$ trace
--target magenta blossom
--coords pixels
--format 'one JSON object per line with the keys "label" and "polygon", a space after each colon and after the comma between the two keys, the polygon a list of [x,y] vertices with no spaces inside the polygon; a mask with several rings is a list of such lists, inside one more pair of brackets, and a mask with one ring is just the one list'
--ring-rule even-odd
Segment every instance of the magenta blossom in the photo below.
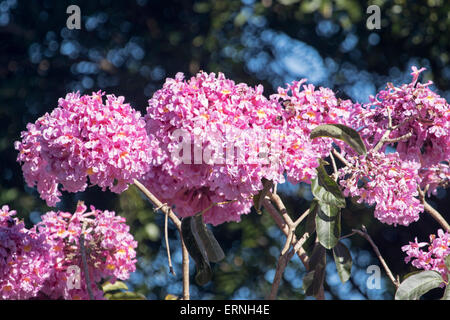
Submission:
{"label": "magenta blossom", "polygon": [[11,210],[5,205],[0,210],[0,299],[28,299],[36,296],[51,273],[51,268],[49,248],[44,242],[43,236],[38,235],[26,229],[23,222],[14,217],[17,211]]}
{"label": "magenta blossom", "polygon": [[445,99],[441,97],[430,89],[431,81],[425,84],[417,82],[418,76],[424,69],[413,68],[413,79],[411,83],[397,87],[388,82],[386,89],[379,92],[376,97],[372,97],[370,104],[354,109],[351,118],[353,128],[360,128],[361,135],[368,145],[374,146],[389,127],[388,115],[390,112],[393,129],[388,138],[394,139],[407,136],[396,143],[396,150],[402,159],[412,160],[420,163],[422,167],[429,167],[437,164],[442,161],[447,161],[450,157],[450,110],[449,105]]}
{"label": "magenta blossom", "polygon": [[419,219],[419,213],[423,211],[423,206],[418,198],[418,185],[420,181],[418,174],[419,165],[415,161],[402,161],[397,153],[385,154],[381,152],[375,153],[370,152],[365,156],[354,157],[348,159],[352,166],[340,169],[341,184],[344,188],[344,195],[347,196],[359,197],[358,202],[364,202],[370,205],[375,204],[375,217],[384,223],[396,225],[398,224],[406,226]]}
{"label": "magenta blossom", "polygon": [[91,184],[97,185],[103,189],[109,188],[113,191],[119,193],[127,189],[128,184],[132,183],[133,179],[141,177],[148,169],[152,160],[157,160],[157,143],[148,139],[145,129],[145,123],[138,113],[128,104],[124,104],[124,98],[111,95],[106,96],[105,104],[102,100],[104,93],[100,92],[82,96],[77,93],[70,93],[64,98],[59,99],[57,108],[38,119],[36,123],[27,125],[27,131],[22,132],[22,141],[15,142],[15,147],[19,152],[17,160],[22,163],[22,168],[26,182],[31,187],[36,185],[41,197],[46,200],[48,205],[53,206],[58,202],[61,194],[58,187],[60,183],[65,191],[77,192],[86,190],[88,177]]}
{"label": "magenta blossom", "polygon": [[[418,242],[416,237],[415,242],[410,242],[409,244],[402,247],[402,251],[406,252],[407,256],[405,259],[406,264],[410,262],[415,267],[419,269],[438,271],[442,276],[445,282],[448,282],[448,275],[450,271],[446,266],[445,261],[446,257],[450,254],[450,234],[439,229],[437,238],[433,233],[429,237],[429,242]],[[427,250],[421,249],[427,246]]]}
{"label": "magenta blossom", "polygon": [[162,89],[158,90],[149,101],[146,118],[148,133],[151,139],[159,140],[163,154],[161,164],[150,169],[143,183],[163,201],[176,206],[175,211],[182,217],[192,215],[206,209],[215,203],[233,201],[226,204],[221,204],[206,212],[204,216],[207,223],[219,224],[228,221],[240,221],[240,215],[250,212],[252,194],[256,194],[262,187],[261,178],[267,178],[279,183],[284,181],[280,155],[282,150],[272,145],[279,145],[283,120],[280,116],[283,110],[279,104],[264,97],[262,85],[252,88],[242,83],[237,85],[222,74],[200,72],[189,80],[185,80],[183,73],[178,73],[174,79],[168,78]]}
{"label": "magenta blossom", "polygon": [[435,194],[438,187],[447,188],[450,184],[450,168],[448,162],[443,162],[436,165],[431,166],[428,168],[421,168],[418,174],[422,177],[421,186],[424,190],[428,185],[428,194],[430,195],[431,193]]}
{"label": "magenta blossom", "polygon": [[[96,299],[100,299],[104,296],[98,286],[103,279],[114,283],[116,279],[126,280],[135,269],[137,243],[131,235],[123,217],[116,216],[114,212],[96,210],[92,205],[89,212],[85,205],[80,202],[74,214],[66,212],[49,212],[42,216],[42,220],[32,230],[45,237],[46,243],[50,248],[50,258],[52,262],[52,272],[45,283],[40,293],[43,297],[55,299],[61,298],[68,299],[89,299],[80,243],[82,234],[86,255],[91,289]],[[81,285],[79,289],[72,287],[68,284],[68,269],[72,266],[77,266],[81,272]]]}
{"label": "magenta blossom", "polygon": [[311,140],[309,136],[312,130],[319,125],[332,123],[337,124],[347,124],[349,115],[354,105],[350,100],[342,100],[337,98],[332,90],[321,87],[316,90],[312,84],[304,85],[306,78],[299,81],[295,81],[286,88],[278,88],[278,93],[270,97],[281,103],[284,107],[283,116],[286,120],[282,142],[283,150],[283,162],[288,180],[295,184],[301,182],[310,183],[311,179],[316,176],[316,169],[319,165],[318,158],[327,156],[331,150],[332,146],[331,140],[327,138],[322,138]]}

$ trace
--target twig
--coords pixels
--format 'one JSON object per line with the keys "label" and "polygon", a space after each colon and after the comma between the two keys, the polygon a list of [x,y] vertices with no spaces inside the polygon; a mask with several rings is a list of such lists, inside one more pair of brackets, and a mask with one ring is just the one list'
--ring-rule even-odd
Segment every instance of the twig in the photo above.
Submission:
{"label": "twig", "polygon": [[282,215],[284,217],[283,218],[289,227],[292,228],[294,227],[294,223],[291,218],[288,214],[285,206],[278,194],[274,193],[269,193],[268,195],[271,201],[273,201]]}
{"label": "twig", "polygon": [[342,154],[340,154],[337,150],[333,148],[332,151],[332,152],[334,155],[335,156],[343,163],[344,163],[345,166],[352,167],[352,165],[346,160]]}
{"label": "twig", "polygon": [[285,244],[281,252],[281,255],[284,255],[289,249],[292,243],[293,238],[294,234],[294,230],[290,228],[288,234],[286,238]]}
{"label": "twig", "polygon": [[190,298],[189,285],[190,287],[189,280],[189,254],[183,239],[180,231],[180,235],[182,247],[182,259],[183,279],[183,300],[189,300]]}
{"label": "twig", "polygon": [[387,108],[388,116],[388,128],[382,136],[378,142],[373,149],[373,152],[377,152],[380,148],[381,149],[385,142],[389,137],[389,136],[393,129],[392,126],[392,120],[391,111],[389,107]]}
{"label": "twig", "polygon": [[393,143],[408,139],[412,136],[413,132],[411,131],[408,133],[402,136],[395,138],[389,138],[389,136],[392,132],[393,131],[397,129],[405,122],[410,119],[408,119],[403,122],[401,122],[394,126],[392,124],[392,119],[391,112],[390,108],[387,108],[388,114],[388,128],[382,136],[378,142],[372,150],[373,152],[377,152],[378,151],[382,148],[385,143]]}
{"label": "twig", "polygon": [[309,208],[308,208],[293,224],[294,228],[296,228],[309,214],[310,213]]}
{"label": "twig", "polygon": [[371,245],[376,255],[380,261],[390,279],[397,289],[399,287],[400,283],[393,275],[386,262],[382,256],[378,248],[368,233],[366,228],[364,227],[366,226],[362,226],[362,230],[354,229],[351,231],[358,234],[367,240]]}
{"label": "twig", "polygon": [[[268,199],[263,199],[263,205],[264,207],[273,219],[277,225],[280,230],[287,236],[289,235],[289,228],[287,224],[281,217],[277,210]],[[300,244],[298,247],[297,245],[299,242],[294,234],[292,237],[292,243],[294,243],[295,251],[304,265],[307,270],[309,266],[308,260],[309,259],[305,251]]]}
{"label": "twig", "polygon": [[[284,270],[287,264],[295,253],[297,254],[307,270],[309,270],[309,258],[303,247],[304,244],[311,235],[306,231],[301,238],[297,239],[294,233],[297,225],[307,217],[310,209],[306,210],[294,223],[288,214],[284,204],[280,197],[276,193],[268,194],[268,198],[263,200],[263,205],[272,217],[280,229],[287,237],[285,244],[278,261],[276,272],[269,299],[275,299]],[[323,286],[321,289],[322,294],[316,298],[318,299],[324,299],[323,290]],[[269,200],[272,200],[278,208],[277,210]],[[294,246],[292,250],[288,252],[290,245]],[[279,210],[283,216],[280,218]]]}
{"label": "twig", "polygon": [[[286,267],[288,262],[292,259],[293,256],[296,252],[295,248],[294,248],[288,252],[293,240],[295,227],[293,227],[294,224],[291,219],[291,224],[288,228],[288,232],[285,244],[282,250],[277,263],[276,271],[269,296],[268,297],[269,300],[273,300],[276,298],[280,282],[281,282],[282,276]],[[280,202],[279,206],[284,209],[284,205],[279,197],[275,199]]]}
{"label": "twig", "polygon": [[171,219],[176,226],[179,232],[181,241],[182,251],[183,280],[183,300],[189,300],[190,296],[189,291],[189,254],[186,247],[182,237],[181,228],[181,222],[180,220],[167,205],[165,205],[160,201],[141,183],[138,180],[134,179],[134,183],[154,205]]}
{"label": "twig", "polygon": [[350,232],[352,233],[342,236],[341,236],[339,240],[342,240],[349,237],[353,236],[355,233],[356,232]]}
{"label": "twig", "polygon": [[168,259],[169,269],[171,274],[175,276],[176,276],[176,274],[172,265],[170,249],[168,235],[168,214],[165,214],[165,225],[164,229],[165,235],[165,240],[167,253]]}
{"label": "twig", "polygon": [[293,247],[296,252],[304,252],[304,256],[306,257],[306,262],[307,263],[303,262],[306,268],[309,269],[309,258],[304,251],[302,247],[304,244],[308,239],[310,235],[309,232],[305,232],[300,239],[297,240],[293,239],[294,244]]}
{"label": "twig", "polygon": [[156,210],[160,210],[165,214],[167,214],[169,218],[173,221],[179,231],[181,231],[181,222],[180,220],[167,205],[164,204],[158,199],[141,183],[138,180],[134,179],[134,184],[138,187],[140,191],[142,191],[147,198],[156,206]]}
{"label": "twig", "polygon": [[425,192],[419,187],[418,186],[419,198],[420,200],[424,206],[425,211],[427,211],[444,229],[448,232],[450,232],[450,226],[448,223],[439,212],[430,205],[425,199]]}
{"label": "twig", "polygon": [[[207,207],[200,212],[195,215],[202,215],[204,214],[211,209],[216,206],[221,205],[232,203],[238,201],[238,199],[234,199],[236,200],[230,200],[219,202],[214,202],[212,203]],[[246,199],[250,199],[252,197],[250,197]]]}
{"label": "twig", "polygon": [[85,280],[88,293],[90,300],[94,300],[94,296],[92,292],[91,283],[89,276],[89,271],[87,262],[86,251],[84,244],[84,235],[86,223],[83,223],[81,234],[79,238],[79,240],[81,255],[84,272]]}
{"label": "twig", "polygon": [[391,129],[387,129],[378,142],[372,150],[375,153],[380,150],[383,146],[386,140],[389,136],[391,132]]}
{"label": "twig", "polygon": [[383,141],[386,143],[393,143],[398,142],[400,141],[409,139],[412,135],[413,132],[412,131],[408,133],[396,138],[387,138]]}
{"label": "twig", "polygon": [[295,250],[290,250],[290,251],[280,255],[278,261],[274,278],[269,296],[266,298],[269,300],[275,300],[277,295],[280,283],[285,269],[288,263],[292,258],[295,253]]}

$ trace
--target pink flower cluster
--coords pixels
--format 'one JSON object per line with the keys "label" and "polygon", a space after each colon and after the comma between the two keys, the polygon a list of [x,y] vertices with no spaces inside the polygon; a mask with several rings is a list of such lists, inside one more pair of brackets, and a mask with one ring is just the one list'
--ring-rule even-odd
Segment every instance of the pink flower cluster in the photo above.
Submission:
{"label": "pink flower cluster", "polygon": [[[66,212],[49,212],[42,216],[42,220],[30,230],[24,228],[23,222],[19,223],[10,217],[16,212],[9,211],[5,205],[0,212],[0,296],[4,299],[27,299],[31,298],[60,299],[89,299],[81,246],[82,238],[91,287],[90,289],[95,299],[103,299],[103,294],[97,285],[106,280],[114,283],[117,279],[126,280],[135,269],[137,243],[129,232],[129,228],[122,217],[116,216],[114,212],[96,210],[93,206],[88,212],[86,206],[80,202],[74,214]],[[73,274],[69,272],[79,270]],[[78,279],[72,278],[79,275]],[[75,285],[78,280],[79,286]]]}
{"label": "pink flower cluster", "polygon": [[[278,88],[278,93],[267,99],[263,96],[262,85],[252,89],[245,84],[236,84],[221,74],[201,72],[187,81],[180,72],[174,79],[167,79],[162,89],[157,91],[149,101],[146,118],[148,135],[153,139],[159,141],[164,155],[160,164],[149,171],[145,180],[146,186],[153,191],[165,202],[175,205],[177,213],[182,216],[193,215],[218,202],[235,201],[213,207],[204,215],[205,221],[216,225],[226,221],[238,221],[241,215],[250,211],[251,203],[250,198],[262,189],[261,179],[265,178],[280,183],[284,182],[284,172],[291,182],[309,181],[315,176],[319,158],[329,153],[332,141],[325,139],[309,140],[309,132],[320,123],[345,123],[353,104],[349,101],[339,101],[330,89],[322,88],[316,89],[311,85],[301,87],[305,80],[288,85],[287,89]],[[226,157],[225,161],[217,161],[222,150],[236,152],[241,158]],[[179,152],[180,136],[186,140],[182,157]],[[213,154],[205,160],[205,154]]]}
{"label": "pink flower cluster", "polygon": [[[84,191],[88,183],[120,193],[135,179],[140,179],[161,201],[174,206],[181,217],[190,216],[207,209],[204,220],[215,225],[228,221],[239,221],[241,215],[249,213],[252,205],[251,198],[262,189],[261,178],[282,184],[286,177],[291,183],[308,182],[315,177],[319,158],[327,157],[333,145],[330,138],[309,139],[310,132],[318,125],[334,123],[347,125],[359,131],[369,150],[376,144],[387,130],[391,130],[390,139],[402,138],[395,144],[397,153],[384,156],[386,145],[377,153],[372,152],[366,158],[357,156],[344,142],[333,140],[355,166],[341,171],[342,184],[349,194],[361,196],[361,200],[376,205],[375,216],[386,223],[406,225],[417,220],[422,207],[416,198],[418,184],[433,193],[438,186],[447,186],[449,177],[448,162],[450,152],[450,116],[449,103],[429,89],[431,82],[424,84],[418,82],[419,73],[424,70],[413,67],[413,82],[397,87],[391,84],[364,106],[337,98],[332,90],[305,84],[305,80],[295,81],[266,99],[261,85],[253,88],[243,83],[237,84],[223,75],[201,72],[186,81],[182,72],[167,80],[148,102],[147,114],[143,118],[119,97],[108,95],[104,104],[102,91],[91,95],[68,94],[51,114],[44,115],[22,133],[22,141],[15,142],[26,181],[30,186],[35,186],[49,205],[55,205],[61,195],[59,187],[70,192]],[[369,179],[361,189],[356,187],[360,178]]]}
{"label": "pink flower cluster", "polygon": [[132,180],[143,175],[149,168],[153,158],[157,159],[156,141],[150,141],[145,131],[145,123],[138,113],[128,104],[124,104],[124,98],[108,95],[104,104],[102,100],[104,93],[100,92],[82,96],[77,93],[68,93],[65,98],[59,99],[57,108],[38,119],[36,123],[27,125],[27,131],[22,132],[22,141],[15,142],[15,147],[19,152],[18,161],[22,163],[22,168],[27,184],[32,187],[36,185],[41,197],[46,200],[48,205],[53,206],[58,202],[61,192],[57,189],[60,183],[65,191],[73,192],[85,191],[88,177],[91,184],[97,185],[103,189],[109,188],[113,191],[118,193],[124,191]]}
{"label": "pink flower cluster", "polygon": [[13,210],[10,211],[8,206],[4,205],[0,210],[0,299],[28,299],[36,296],[45,281],[51,272],[49,262],[49,248],[43,242],[43,237],[31,232],[25,228],[24,223],[13,217],[17,212]]}
{"label": "pink flower cluster", "polygon": [[[442,276],[445,282],[448,282],[448,275],[450,271],[446,266],[445,259],[450,253],[450,234],[439,229],[437,238],[433,233],[429,237],[429,242],[418,242],[416,237],[414,242],[409,242],[409,244],[402,247],[402,251],[406,252],[407,256],[405,259],[405,264],[410,262],[413,266],[419,269],[438,271]],[[427,246],[427,250],[420,249]]]}
{"label": "pink flower cluster", "polygon": [[389,126],[388,113],[391,114],[392,124],[394,128],[388,138],[395,139],[411,133],[411,138],[397,142],[396,149],[402,159],[413,160],[420,163],[422,167],[428,167],[450,158],[450,110],[449,105],[445,99],[441,97],[430,89],[431,81],[425,84],[417,82],[419,75],[424,69],[412,68],[413,81],[396,88],[392,83],[388,83],[386,89],[379,92],[376,97],[371,97],[372,102],[362,107],[356,108],[352,114],[352,125],[356,128],[361,128],[360,134],[371,147],[377,143]]}
{"label": "pink flower cluster", "polygon": [[421,182],[421,186],[424,190],[428,185],[428,194],[435,193],[438,187],[447,188],[450,184],[450,168],[448,163],[442,162],[435,165],[431,166],[427,168],[420,168],[419,174],[422,180]]}
{"label": "pink flower cluster", "polygon": [[[81,235],[83,235],[88,267],[88,275],[91,282],[91,289],[96,299],[102,298],[102,292],[97,285],[103,278],[113,282],[117,279],[125,280],[129,278],[130,273],[135,271],[136,255],[135,250],[137,243],[129,232],[129,228],[125,223],[125,219],[110,211],[100,211],[91,206],[89,212],[83,203],[79,202],[74,215],[67,212],[49,212],[42,217],[42,221],[37,224],[33,230],[37,233],[45,236],[46,243],[50,248],[50,255],[53,266],[53,271],[40,292],[51,299],[61,297],[65,299],[89,299],[82,258],[80,240]],[[68,266],[78,266],[81,271],[81,289],[70,289],[67,285],[67,270]]]}
{"label": "pink flower cluster", "polygon": [[[399,88],[388,82],[386,89],[379,92],[376,97],[371,97],[371,102],[363,106],[355,106],[349,117],[350,125],[359,131],[360,135],[369,147],[374,147],[380,140],[386,131],[390,129],[389,139],[398,141],[385,143],[381,149],[383,153],[388,145],[394,145],[399,159],[394,162],[405,168],[408,166],[414,178],[410,180],[410,188],[398,189],[397,185],[383,185],[389,194],[396,190],[410,190],[410,192],[404,193],[403,197],[407,206],[400,210],[396,219],[390,205],[386,207],[382,204],[391,201],[378,197],[380,203],[376,205],[375,213],[381,220],[390,223],[407,225],[418,218],[418,212],[423,210],[423,205],[416,205],[419,201],[413,197],[417,195],[414,188],[417,183],[424,189],[428,186],[429,193],[434,193],[439,186],[447,187],[449,177],[448,160],[450,156],[450,108],[446,100],[435,93],[430,89],[431,81],[425,84],[418,82],[418,78],[421,72],[425,70],[412,67],[412,81],[408,84],[403,84]],[[350,183],[357,183],[358,179],[341,182],[346,185],[348,191],[360,192],[356,185],[352,187]],[[385,179],[386,174],[375,168],[376,162],[371,170],[373,176],[380,172],[378,179]],[[371,203],[377,200],[373,198],[366,202]]]}
{"label": "pink flower cluster", "polygon": [[284,153],[283,164],[285,168],[288,180],[293,183],[305,182],[310,183],[310,180],[316,176],[316,169],[319,165],[318,158],[327,157],[332,147],[330,139],[322,138],[311,140],[309,136],[312,130],[320,124],[347,124],[349,116],[355,105],[349,100],[342,100],[337,98],[331,89],[320,87],[317,91],[312,84],[304,85],[306,78],[300,81],[295,81],[286,88],[278,88],[278,93],[271,96],[271,99],[276,99],[284,106],[283,117],[286,121],[284,132],[284,138],[282,142]]}
{"label": "pink flower cluster", "polygon": [[339,170],[341,179],[340,183],[344,188],[344,195],[347,196],[359,197],[358,202],[364,202],[370,205],[376,204],[374,214],[377,219],[384,223],[396,225],[398,224],[406,226],[419,219],[419,213],[423,211],[423,206],[417,198],[418,194],[417,186],[420,181],[418,174],[418,170],[420,166],[417,162],[401,160],[398,153],[385,154],[381,152],[377,153],[370,152],[365,156],[355,156],[347,160],[351,163],[351,167],[345,167]]}
{"label": "pink flower cluster", "polygon": [[[160,142],[163,155],[161,165],[152,167],[144,182],[162,201],[176,206],[176,213],[183,217],[192,215],[206,209],[213,203],[237,200],[232,202],[215,206],[205,213],[205,221],[216,225],[226,221],[240,221],[240,215],[250,212],[251,196],[257,193],[262,187],[261,178],[266,177],[278,182],[283,182],[283,170],[278,161],[267,156],[260,157],[262,144],[276,138],[270,131],[279,127],[282,122],[280,116],[282,109],[280,105],[265,98],[262,93],[262,86],[252,88],[242,83],[237,85],[222,74],[200,72],[194,77],[186,81],[182,73],[178,73],[174,79],[167,79],[162,89],[158,90],[149,101],[146,118],[147,124],[147,131],[150,137]],[[180,135],[184,140],[184,154],[179,153]],[[220,156],[226,152],[225,158]],[[187,157],[188,162],[182,160]]]}

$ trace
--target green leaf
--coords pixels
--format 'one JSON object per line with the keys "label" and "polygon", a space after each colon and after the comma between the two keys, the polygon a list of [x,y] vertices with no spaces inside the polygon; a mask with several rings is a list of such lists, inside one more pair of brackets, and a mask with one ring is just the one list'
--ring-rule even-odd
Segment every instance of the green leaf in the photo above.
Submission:
{"label": "green leaf", "polygon": [[310,206],[309,210],[309,214],[308,214],[305,226],[305,232],[307,232],[311,235],[315,230],[316,227],[315,220],[317,213],[318,209],[319,211],[318,201],[317,199],[313,199]]}
{"label": "green leaf", "polygon": [[415,274],[422,272],[421,270],[416,270],[408,273],[402,277],[404,279],[402,279],[403,281],[407,279],[409,277]]}
{"label": "green leaf", "polygon": [[127,285],[123,282],[119,281],[117,281],[113,284],[112,284],[108,281],[103,284],[102,287],[103,292],[107,292],[121,290],[128,290],[128,289]]}
{"label": "green leaf", "polygon": [[[311,190],[313,194],[318,200],[329,204],[335,206],[342,208],[346,207],[345,199],[340,192],[335,194],[329,191],[324,187],[320,185],[319,181],[319,177],[311,180]],[[335,181],[330,178],[333,182]]]}
{"label": "green leaf", "polygon": [[428,270],[412,275],[402,282],[398,288],[395,295],[395,300],[417,300],[424,294],[433,289],[438,287],[443,281],[442,276],[438,272]]}
{"label": "green leaf", "polygon": [[350,278],[351,274],[352,262],[352,258],[350,252],[346,246],[342,242],[338,242],[333,249],[333,254],[336,267],[338,274],[342,283],[345,283]]}
{"label": "green leaf", "polygon": [[325,267],[326,263],[326,250],[318,241],[314,246],[313,250],[310,257],[309,263],[309,267],[311,270]]}
{"label": "green leaf", "polygon": [[341,209],[337,207],[324,202],[319,202],[319,210],[317,211],[317,215],[322,219],[326,221],[331,221],[335,220],[337,216]]}
{"label": "green leaf", "polygon": [[326,250],[320,243],[316,243],[310,258],[309,267],[311,271],[306,274],[303,280],[303,288],[306,295],[312,296],[316,296],[318,295],[323,285],[325,277],[326,259]]}
{"label": "green leaf", "polygon": [[319,202],[319,209],[317,213],[315,221],[316,223],[316,231],[319,242],[327,249],[331,249],[338,243],[340,236],[341,231],[340,220],[340,209],[336,207],[331,206],[327,203]]}
{"label": "green leaf", "polygon": [[196,238],[192,229],[194,217],[187,217],[182,219],[181,225],[182,237],[188,251],[190,255],[193,259],[196,265],[196,274],[195,278],[197,283],[201,286],[209,282],[212,278],[212,272],[207,255],[206,250],[202,242],[198,240],[198,234]]}
{"label": "green leaf", "polygon": [[[328,193],[324,193],[323,197],[324,196],[333,200],[328,202],[342,208],[346,206],[345,199],[337,182],[328,175],[324,167],[325,160],[319,159],[320,164],[317,169],[318,175],[317,180],[318,178],[318,184],[324,188]],[[331,197],[334,196],[334,200],[333,197]]]}
{"label": "green leaf", "polygon": [[315,272],[314,270],[310,271],[311,272],[306,273],[302,280],[303,282],[302,286],[305,293],[305,295],[312,296],[314,296],[313,287],[312,285],[313,283]]}
{"label": "green leaf", "polygon": [[125,292],[120,292],[112,294],[108,293],[103,296],[108,300],[146,300],[146,297],[142,294],[134,292],[127,291]]}
{"label": "green leaf", "polygon": [[447,255],[444,261],[445,261],[445,264],[448,270],[450,270],[450,254],[448,255]]}
{"label": "green leaf", "polygon": [[263,189],[257,194],[253,196],[253,203],[256,210],[260,215],[261,213],[261,211],[262,203],[267,194],[273,186],[273,182],[264,178],[263,177],[261,181],[263,185]]}
{"label": "green leaf", "polygon": [[225,255],[221,247],[210,229],[204,224],[202,215],[192,217],[194,218],[191,221],[191,229],[197,242],[201,242],[205,249],[209,261],[214,262],[218,262],[224,259]]}
{"label": "green leaf", "polygon": [[311,131],[310,138],[312,139],[320,137],[328,137],[337,139],[341,140],[345,142],[357,152],[358,154],[363,155],[367,153],[365,145],[358,132],[351,128],[341,124],[325,124],[316,127]]}

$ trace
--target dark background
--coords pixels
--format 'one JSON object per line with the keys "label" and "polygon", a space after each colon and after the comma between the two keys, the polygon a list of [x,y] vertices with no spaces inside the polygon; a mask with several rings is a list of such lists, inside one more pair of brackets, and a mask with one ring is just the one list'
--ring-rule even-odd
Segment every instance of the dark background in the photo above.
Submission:
{"label": "dark background", "polygon": [[[85,93],[100,90],[124,96],[134,107],[144,113],[149,98],[162,84],[166,77],[173,77],[179,70],[189,76],[201,70],[209,72],[224,72],[228,78],[253,85],[262,83],[268,96],[278,86],[296,79],[307,78],[312,84],[331,87],[339,97],[365,102],[389,81],[399,84],[410,81],[410,65],[427,68],[422,81],[433,80],[438,94],[450,99],[450,37],[450,2],[443,0],[413,1],[297,0],[137,1],[26,1],[2,0],[0,6],[0,203],[16,209],[29,225],[38,221],[41,214],[50,210],[34,190],[25,185],[13,145],[26,125],[57,106],[57,99],[70,91]],[[284,239],[267,214],[259,215],[253,212],[238,223],[228,223],[213,229],[228,257],[214,266],[214,281],[204,287],[191,286],[191,297],[197,299],[262,299],[269,292],[278,256]],[[126,217],[139,244],[138,251],[138,271],[127,281],[130,287],[152,299],[163,299],[167,293],[181,296],[181,254],[175,230],[170,229],[171,245],[177,276],[169,275],[162,232],[164,223],[160,213],[155,213],[134,186],[119,196],[93,187],[81,194],[66,194],[57,209],[73,212],[77,201],[82,199],[100,209],[111,209]],[[414,269],[403,263],[404,255],[400,248],[416,237],[427,242],[429,233],[436,233],[439,226],[425,212],[418,222],[407,228],[384,225],[373,219],[372,209],[350,204],[343,213],[343,234],[364,223],[393,272],[402,276]],[[340,284],[330,255],[325,286],[327,299],[393,299],[394,287],[383,277],[381,289],[367,290],[367,265],[379,263],[366,241],[355,236],[345,242],[351,247],[354,263],[351,280],[344,285]],[[279,294],[282,299],[304,299],[301,288],[304,269],[297,257],[287,267]],[[310,187],[285,185],[280,188],[290,212],[297,216],[306,209],[311,198]],[[81,30],[68,30],[66,8],[74,3],[82,9]],[[366,29],[367,7],[377,3],[381,8],[381,30]],[[445,190],[441,190],[429,201],[449,219],[449,198]],[[425,298],[437,298],[441,292],[437,288]]]}

